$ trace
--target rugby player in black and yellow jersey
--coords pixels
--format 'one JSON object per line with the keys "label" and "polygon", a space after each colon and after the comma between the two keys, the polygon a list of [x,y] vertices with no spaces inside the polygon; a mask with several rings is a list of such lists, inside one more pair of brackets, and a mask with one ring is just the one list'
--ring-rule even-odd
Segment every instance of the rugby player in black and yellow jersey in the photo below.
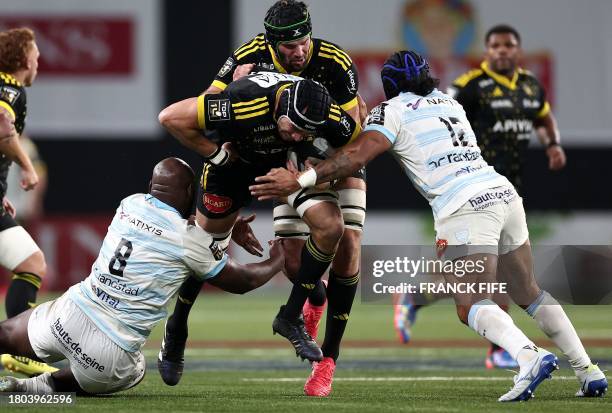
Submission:
{"label": "rugby player in black and yellow jersey", "polygon": [[[231,83],[222,93],[203,95],[176,103],[163,110],[159,116],[160,122],[182,143],[207,159],[201,178],[197,201],[196,222],[225,246],[240,209],[251,202],[249,187],[261,173],[286,164],[288,150],[292,144],[313,135],[324,136],[335,148],[346,144],[360,132],[360,126],[334,102],[324,87],[316,82],[291,75],[272,72],[258,72]],[[309,226],[310,234],[301,253],[301,264],[290,298],[274,320],[273,329],[291,341],[300,357],[315,361],[322,361],[322,351],[306,332],[300,314],[306,298],[324,273],[332,260],[343,232],[343,225],[335,191],[323,188],[307,191],[298,191],[286,200],[300,215]],[[169,356],[169,346],[164,341],[159,360],[160,373],[167,384],[176,385],[182,372],[182,343],[179,360]],[[218,131],[222,139],[232,143],[231,152],[202,136],[203,131]]]}
{"label": "rugby player in black and yellow jersey", "polygon": [[[357,122],[361,124],[367,113],[367,108],[357,92],[359,83],[357,70],[348,54],[336,44],[312,36],[312,27],[308,8],[303,2],[291,0],[279,0],[270,7],[264,19],[265,33],[259,34],[236,49],[223,65],[205,94],[218,93],[225,91],[229,84],[252,71],[266,70],[295,75],[319,82],[325,86],[336,103]],[[366,197],[365,170],[361,170],[353,176],[336,182],[333,187],[338,193],[345,229],[329,273],[329,284],[327,292],[324,283],[318,280],[304,305],[303,312],[306,329],[313,338],[317,337],[319,323],[324,311],[328,295],[329,299],[325,337],[322,347],[325,362],[313,364],[313,374],[305,389],[307,394],[324,395],[309,384],[318,382],[320,377],[325,377],[330,389],[335,363],[359,280],[361,239],[366,210]],[[287,274],[295,277],[300,266],[300,255],[310,230],[291,205],[279,204],[274,207],[274,230],[277,237],[285,238],[284,247],[287,260]],[[172,359],[172,347],[181,355],[173,358],[182,359],[182,348],[187,328],[187,315],[199,289],[194,280],[188,280],[178,293],[181,298],[167,324],[167,353]],[[333,151],[325,140],[316,136],[293,145],[290,155],[302,170],[305,161],[308,157],[321,158],[329,156]],[[235,230],[232,234],[232,239],[251,253],[258,255],[261,247],[251,232],[246,239],[238,236],[245,232]],[[239,217],[234,229],[242,228],[254,219],[253,215],[246,219]],[[178,337],[176,347],[171,337]]]}
{"label": "rugby player in black and yellow jersey", "polygon": [[485,38],[486,51],[485,58],[479,68],[469,71],[455,80],[449,91],[464,108],[468,118],[477,136],[484,159],[500,173],[506,176],[521,194],[523,190],[523,170],[527,156],[527,150],[532,133],[536,131],[541,141],[545,146],[550,170],[559,170],[565,166],[566,160],[561,144],[556,121],[546,97],[546,92],[538,80],[528,71],[517,66],[521,55],[521,41],[519,33],[509,25],[499,25],[490,29]]}
{"label": "rugby player in black and yellow jersey", "polygon": [[[29,309],[35,305],[37,293],[46,272],[46,265],[43,253],[29,234],[14,219],[16,211],[6,196],[8,170],[13,161],[21,167],[21,178],[20,183],[23,190],[32,190],[38,183],[39,179],[30,159],[20,144],[19,136],[24,130],[27,111],[25,87],[31,86],[37,75],[39,52],[33,31],[27,28],[16,28],[0,33],[0,112],[4,118],[8,118],[13,125],[10,135],[0,139],[0,198],[2,202],[0,209],[0,265],[8,269],[13,274],[6,296],[6,312],[9,319]],[[36,375],[57,369],[30,359],[3,354],[0,358],[2,365],[7,369],[30,375]]]}

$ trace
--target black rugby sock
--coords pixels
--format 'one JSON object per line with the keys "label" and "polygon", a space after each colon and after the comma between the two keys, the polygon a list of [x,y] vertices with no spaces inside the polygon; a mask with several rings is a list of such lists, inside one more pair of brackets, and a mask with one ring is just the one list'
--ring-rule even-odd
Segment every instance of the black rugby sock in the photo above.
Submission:
{"label": "black rugby sock", "polygon": [[287,319],[297,319],[302,312],[302,308],[307,298],[312,292],[316,288],[317,282],[321,283],[320,279],[323,275],[333,259],[335,254],[326,254],[320,251],[314,243],[311,237],[308,237],[301,254],[301,265],[288,300],[283,313],[283,317]]}
{"label": "black rugby sock", "polygon": [[167,321],[167,330],[174,338],[181,340],[186,339],[188,334],[188,317],[194,303],[204,284],[204,280],[199,280],[194,277],[188,277],[180,287],[174,311]]}
{"label": "black rugby sock", "polygon": [[326,295],[326,291],[325,284],[319,279],[316,284],[315,287],[309,295],[308,300],[311,305],[319,307],[325,305]]}
{"label": "black rugby sock", "polygon": [[328,301],[328,305],[325,336],[323,344],[321,347],[324,357],[331,357],[336,361],[339,355],[340,349],[340,345],[349,317],[355,295],[357,290],[359,279],[359,273],[349,278],[340,278],[330,270],[329,280],[327,289]]}
{"label": "black rugby sock", "polygon": [[21,272],[13,275],[10,285],[7,291],[5,303],[7,318],[11,318],[35,306],[37,294],[42,282],[41,277],[35,274],[26,272]]}

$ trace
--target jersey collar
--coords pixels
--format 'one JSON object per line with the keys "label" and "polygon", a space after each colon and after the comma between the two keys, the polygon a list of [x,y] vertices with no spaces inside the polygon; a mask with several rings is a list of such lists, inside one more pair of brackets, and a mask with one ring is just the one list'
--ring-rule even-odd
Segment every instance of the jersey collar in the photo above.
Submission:
{"label": "jersey collar", "polygon": [[512,79],[497,73],[490,69],[487,62],[483,61],[480,66],[483,71],[490,77],[500,84],[506,87],[511,90],[515,90],[517,83],[520,69],[515,70]]}
{"label": "jersey collar", "polygon": [[0,76],[8,78],[10,80],[15,82],[16,86],[21,87],[23,86],[22,83],[17,80],[12,74],[5,72],[0,72]]}
{"label": "jersey collar", "polygon": [[154,196],[150,194],[146,194],[144,199],[152,205],[160,209],[161,209],[177,213],[180,216],[182,216],[178,210],[154,197]]}
{"label": "jersey collar", "polygon": [[[272,58],[274,65],[276,69],[280,73],[288,74],[287,70],[283,67],[279,60],[273,47],[268,43],[267,46]],[[313,54],[314,46],[314,42],[311,36],[310,45],[306,62],[304,69],[309,65],[311,58]],[[299,76],[304,70],[300,71],[291,73],[292,75]]]}

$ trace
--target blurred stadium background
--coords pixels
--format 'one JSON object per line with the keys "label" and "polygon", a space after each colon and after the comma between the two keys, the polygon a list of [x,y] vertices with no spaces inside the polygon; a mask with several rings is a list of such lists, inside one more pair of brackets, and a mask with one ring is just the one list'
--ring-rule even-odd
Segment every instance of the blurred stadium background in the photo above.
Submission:
{"label": "blurred stadium background", "polygon": [[[26,224],[46,255],[49,268],[43,289],[53,295],[87,276],[118,201],[130,193],[146,191],[152,165],[165,156],[180,156],[201,171],[201,161],[166,134],[157,123],[157,112],[167,104],[203,92],[232,50],[264,29],[262,19],[273,0],[178,1],[162,0],[106,0],[100,3],[81,0],[0,0],[0,30],[25,25],[35,30],[41,53],[39,78],[29,91],[27,134],[35,141],[49,180],[41,209],[28,216]],[[381,62],[394,49],[410,47],[428,55],[444,89],[459,74],[481,61],[484,31],[496,23],[511,23],[523,35],[524,63],[544,83],[559,125],[569,164],[561,173],[550,173],[543,150],[534,135],[526,172],[525,198],[532,236],[537,244],[612,245],[612,192],[607,189],[612,146],[612,29],[608,21],[612,13],[612,1],[592,0],[586,3],[573,0],[309,0],[314,35],[342,45],[351,55],[359,69],[360,91],[371,107],[383,98],[378,72]],[[357,299],[337,377],[352,369],[367,371],[383,368],[392,376],[441,367],[471,371],[468,375],[479,375],[486,344],[456,321],[452,307],[441,305],[424,315],[413,344],[405,348],[395,343],[390,306],[366,306]],[[288,290],[285,280],[281,277],[247,297],[231,297],[212,292],[204,294],[191,318],[192,348],[189,354],[195,370],[283,370],[297,366],[284,342],[269,335],[271,318]],[[429,208],[388,155],[380,157],[368,169],[368,212],[363,243],[372,245],[431,244],[433,235]],[[570,307],[577,328],[605,367],[612,367],[612,312],[609,307]],[[261,241],[272,238],[270,205],[255,203],[255,230]],[[148,348],[152,357],[160,337],[158,330]],[[234,256],[245,262],[251,257],[234,249]],[[299,394],[301,382],[287,383]],[[288,376],[306,378],[307,369]],[[5,288],[9,277],[0,277],[0,288]],[[21,208],[33,205],[33,199],[24,199]],[[521,327],[532,321],[520,315]],[[349,388],[339,383],[337,389]]]}

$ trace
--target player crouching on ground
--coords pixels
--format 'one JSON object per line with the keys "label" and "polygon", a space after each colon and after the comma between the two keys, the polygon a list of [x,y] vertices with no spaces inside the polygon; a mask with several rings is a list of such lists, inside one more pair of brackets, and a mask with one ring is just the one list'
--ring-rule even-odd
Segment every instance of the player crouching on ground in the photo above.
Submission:
{"label": "player crouching on ground", "polygon": [[208,233],[188,220],[195,192],[193,170],[178,158],[166,158],[154,167],[149,194],[134,194],[124,199],[118,208],[89,277],[72,287],[58,299],[40,305],[0,324],[0,351],[50,362],[68,359],[70,367],[28,379],[0,377],[0,391],[42,394],[56,392],[76,392],[86,394],[112,393],[134,387],[144,378],[146,360],[140,351],[154,326],[166,317],[166,306],[186,278],[193,276],[203,279],[228,292],[245,293],[262,285],[284,267],[284,257],[280,241],[272,243],[269,259],[258,264],[242,265],[232,262]]}

